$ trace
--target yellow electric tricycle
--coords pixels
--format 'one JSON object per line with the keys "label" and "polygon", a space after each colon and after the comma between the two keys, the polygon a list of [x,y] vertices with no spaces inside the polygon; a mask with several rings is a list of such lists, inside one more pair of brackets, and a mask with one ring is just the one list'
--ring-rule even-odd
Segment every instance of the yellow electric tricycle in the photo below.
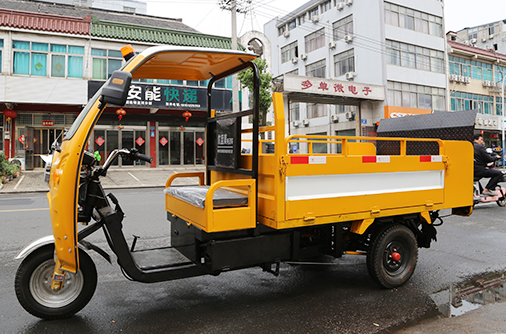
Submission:
{"label": "yellow electric tricycle", "polygon": [[[339,258],[346,254],[365,255],[368,270],[373,280],[383,287],[392,288],[404,284],[414,272],[419,247],[429,247],[436,236],[435,222],[441,209],[453,208],[456,214],[469,215],[472,207],[473,149],[469,142],[445,141],[433,139],[378,138],[304,135],[286,136],[284,103],[282,93],[273,93],[274,125],[259,129],[259,72],[254,62],[256,55],[240,51],[160,46],[148,49],[137,55],[126,50],[126,64],[110,78],[90,101],[64,136],[61,144],[55,143],[52,161],[47,166],[50,189],[48,195],[53,235],[37,240],[21,251],[16,258],[22,259],[15,280],[16,294],[22,306],[33,315],[46,319],[69,317],[83,308],[92,297],[97,283],[96,268],[87,251],[94,250],[110,261],[106,251],[87,241],[86,237],[101,229],[124,274],[131,280],[149,283],[209,274],[217,275],[225,271],[258,266],[266,271],[278,275],[281,261],[299,261],[320,256]],[[124,214],[116,198],[111,194],[106,195],[99,181],[119,154],[125,159],[151,161],[151,158],[129,149],[114,150],[102,166],[98,166],[95,157],[84,149],[91,132],[107,104],[124,105],[132,79],[209,80],[205,145],[206,170],[202,173],[179,173],[168,178],[164,192],[170,244],[158,249],[136,249],[136,239],[128,243],[122,232]],[[226,113],[212,110],[215,82],[244,70],[252,70],[254,80],[251,109]],[[199,177],[199,186],[173,186],[173,180],[183,177]],[[272,140],[260,140],[259,132],[270,131]],[[248,142],[251,152],[242,150],[241,142]],[[252,118],[251,126],[244,126],[243,118]]]}

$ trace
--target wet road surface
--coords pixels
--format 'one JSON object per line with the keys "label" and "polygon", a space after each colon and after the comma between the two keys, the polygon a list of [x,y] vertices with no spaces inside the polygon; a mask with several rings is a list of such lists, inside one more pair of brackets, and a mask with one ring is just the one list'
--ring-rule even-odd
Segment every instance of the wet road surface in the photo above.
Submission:
{"label": "wet road surface", "polygon": [[[101,332],[144,333],[170,332],[175,333],[260,333],[275,332],[298,333],[376,333],[385,331],[415,319],[436,314],[438,309],[430,296],[473,274],[506,270],[506,258],[497,255],[506,252],[506,231],[503,221],[505,209],[493,204],[477,206],[471,217],[448,217],[438,231],[438,241],[429,249],[420,249],[418,265],[412,278],[406,285],[398,289],[386,290],[376,286],[368,276],[364,256],[346,256],[334,265],[294,265],[282,264],[278,278],[257,268],[224,273],[216,277],[206,276],[160,283],[146,284],[131,282],[123,277],[117,264],[110,265],[96,254],[90,253],[97,266],[99,282],[94,296],[89,304],[73,318],[59,321],[41,321],[25,312],[16,300],[13,287],[14,275],[19,263],[13,259],[17,252],[30,242],[51,232],[45,194],[0,195],[0,220],[2,228],[0,248],[0,290],[2,298],[0,317],[3,333]],[[137,190],[120,190],[114,191],[128,217],[124,221],[125,235],[130,243],[132,234],[141,235],[137,248],[159,246],[167,243],[168,227],[161,188]],[[98,232],[89,239],[107,250],[102,233]]]}

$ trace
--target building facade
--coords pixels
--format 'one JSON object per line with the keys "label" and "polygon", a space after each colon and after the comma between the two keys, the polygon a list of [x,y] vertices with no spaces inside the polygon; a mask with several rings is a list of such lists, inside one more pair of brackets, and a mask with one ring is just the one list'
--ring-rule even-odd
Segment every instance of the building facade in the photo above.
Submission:
{"label": "building facade", "polygon": [[[1,66],[0,83],[0,148],[9,158],[20,157],[28,169],[42,167],[40,156],[47,153],[51,145],[73,121],[86,103],[113,72],[124,64],[120,50],[124,45],[131,44],[136,52],[141,52],[148,47],[161,44],[231,49],[230,38],[203,34],[177,20],[135,14],[116,12],[64,5],[5,0],[0,6],[0,62]],[[122,118],[117,114],[118,108],[108,107],[98,122],[88,144],[88,151],[98,151],[103,158],[115,148],[137,148],[142,153],[150,155],[155,159],[151,166],[190,166],[204,163],[204,130],[206,119],[206,82],[177,81],[179,80],[146,80],[133,82],[127,103],[123,108],[127,113]],[[220,110],[232,110],[231,77],[216,83],[214,87],[221,98],[213,108]],[[132,163],[119,160],[115,165],[136,167]],[[182,114],[188,110],[192,115],[187,121]],[[139,166],[146,166],[138,161]]]}
{"label": "building facade", "polygon": [[502,113],[502,87],[504,76],[506,72],[506,55],[493,50],[480,48],[475,46],[457,42],[456,33],[451,31],[447,34],[448,44],[448,76],[449,82],[448,86],[450,105],[449,111],[477,110],[477,115],[475,129],[483,133],[486,147],[497,147],[502,146],[502,125],[503,120]]}
{"label": "building facade", "polygon": [[459,43],[477,46],[482,49],[493,50],[502,53],[506,53],[506,42],[504,38],[506,35],[505,24],[505,20],[489,23],[474,27],[468,28],[464,28],[451,36],[452,40]]}
{"label": "building facade", "polygon": [[312,0],[283,17],[272,20],[263,27],[272,45],[272,67],[274,76],[280,80],[279,89],[285,92],[291,134],[360,135],[375,135],[375,125],[382,118],[418,114],[447,109],[447,80],[445,68],[445,40],[443,20],[443,3],[438,0],[417,1],[411,0],[383,0],[365,1],[343,0]]}

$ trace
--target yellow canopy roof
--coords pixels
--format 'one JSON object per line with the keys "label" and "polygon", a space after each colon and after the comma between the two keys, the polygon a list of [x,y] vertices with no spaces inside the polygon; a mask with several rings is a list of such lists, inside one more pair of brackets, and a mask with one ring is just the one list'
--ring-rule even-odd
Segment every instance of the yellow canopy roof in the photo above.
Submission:
{"label": "yellow canopy roof", "polygon": [[132,79],[161,79],[184,80],[203,81],[238,66],[243,62],[248,62],[258,57],[258,55],[234,50],[182,47],[170,46],[159,46],[146,49],[140,54],[141,62],[132,72]]}

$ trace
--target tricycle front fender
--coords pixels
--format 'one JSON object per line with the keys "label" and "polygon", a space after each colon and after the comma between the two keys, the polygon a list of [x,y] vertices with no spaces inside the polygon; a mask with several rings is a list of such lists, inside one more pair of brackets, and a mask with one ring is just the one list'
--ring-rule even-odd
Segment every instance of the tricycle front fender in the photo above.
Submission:
{"label": "tricycle front fender", "polygon": [[17,260],[23,259],[33,252],[34,251],[40,248],[49,244],[53,244],[54,242],[54,236],[52,235],[48,235],[50,236],[46,236],[34,241],[27,246],[22,250],[19,252],[15,258]]}
{"label": "tricycle front fender", "polygon": [[[49,235],[34,241],[24,248],[16,255],[15,260],[22,260],[35,251],[45,246],[50,244],[54,244],[54,240],[55,240],[53,235]],[[111,264],[110,256],[102,249],[90,243],[83,245],[79,242],[78,247],[84,250],[94,250],[103,257]],[[81,242],[85,243],[84,241]]]}

